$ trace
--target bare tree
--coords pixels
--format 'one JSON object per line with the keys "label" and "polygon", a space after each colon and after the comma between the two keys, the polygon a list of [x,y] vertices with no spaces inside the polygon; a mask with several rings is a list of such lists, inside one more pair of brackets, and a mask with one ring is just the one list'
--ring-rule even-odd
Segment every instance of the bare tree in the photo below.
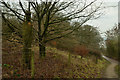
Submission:
{"label": "bare tree", "polygon": [[[34,9],[37,16],[38,27],[37,32],[38,32],[39,48],[40,55],[43,56],[41,55],[45,56],[45,47],[46,43],[52,40],[58,39],[62,37],[64,37],[68,35],[73,32],[86,22],[91,19],[99,17],[101,14],[97,12],[101,9],[101,3],[99,6],[95,6],[95,4],[96,0],[92,1],[88,3],[85,1],[81,2],[81,0],[76,2],[77,1],[69,2],[60,2],[57,0],[50,2],[43,2],[41,1],[40,3],[36,2],[31,2],[31,4]],[[60,25],[65,23],[69,23],[72,20],[76,20],[74,19],[79,19],[80,23],[80,25],[76,27],[71,26],[71,24],[68,28],[67,25],[56,27],[53,25],[58,25],[58,24]],[[83,6],[78,6],[81,5]]]}
{"label": "bare tree", "polygon": [[[33,23],[37,22],[37,28],[33,27],[35,34],[34,32],[34,37],[38,40],[39,44],[39,52],[40,56],[45,56],[45,49],[46,43],[52,40],[58,39],[66,36],[72,33],[81,26],[88,21],[92,19],[98,18],[101,14],[100,12],[102,3],[96,5],[96,0],[89,2],[85,1],[87,0],[82,1],[82,0],[67,2],[61,2],[58,0],[46,1],[46,2],[41,0],[39,1],[35,0],[37,1],[32,2],[28,2],[30,3],[30,5],[29,7],[33,9],[30,9],[30,12],[34,14],[31,15],[34,16],[35,14],[35,18],[33,18],[30,20],[34,22]],[[22,12],[20,12],[16,10],[9,6],[6,2],[2,1],[1,3],[11,11],[14,15],[15,16],[19,19],[21,23],[24,22],[24,18],[26,14],[26,11],[24,8],[23,4],[19,1],[20,8],[18,10],[22,9]],[[70,25],[68,28],[66,25],[62,26],[57,27],[57,28],[53,26],[56,25],[64,23],[71,23],[69,22],[73,21],[78,19],[80,23],[80,25],[75,27]],[[23,11],[25,14],[21,14]]]}
{"label": "bare tree", "polygon": [[[19,6],[20,4],[21,9],[24,13],[24,15],[23,15],[11,7],[5,2],[3,2],[5,1],[1,2],[4,6],[8,8],[12,13],[8,12],[10,13],[4,12],[3,13],[2,17],[4,21],[8,24],[8,27],[13,31],[11,32],[15,32],[15,34],[21,38],[22,38],[23,48],[23,67],[26,68],[31,69],[31,50],[32,36],[32,29],[31,18],[30,5],[30,1],[28,4],[28,8],[25,10],[23,7],[22,3],[19,1]],[[15,16],[20,20],[19,23],[22,24],[19,28],[18,25],[16,25],[12,24],[10,20],[12,20],[5,17],[8,15],[10,15]],[[6,13],[7,15],[5,15]],[[15,14],[12,14],[13,13]],[[13,20],[13,17],[12,18]]]}

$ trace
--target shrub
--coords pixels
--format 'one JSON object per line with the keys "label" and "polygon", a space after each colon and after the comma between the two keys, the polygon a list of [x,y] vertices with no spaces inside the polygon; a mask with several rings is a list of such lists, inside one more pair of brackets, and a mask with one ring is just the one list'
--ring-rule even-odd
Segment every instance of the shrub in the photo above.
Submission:
{"label": "shrub", "polygon": [[89,49],[89,54],[93,55],[99,58],[101,58],[101,54],[100,51],[91,49],[90,51]]}
{"label": "shrub", "polygon": [[86,47],[87,46],[80,45],[82,46],[77,46],[74,48],[74,52],[79,55],[81,56],[81,58],[87,55],[89,51],[88,50]]}
{"label": "shrub", "polygon": [[51,44],[52,46],[56,46],[56,41],[52,41]]}
{"label": "shrub", "polygon": [[91,49],[89,52],[90,55],[94,55],[96,59],[96,63],[98,63],[98,59],[102,59],[102,57],[100,51]]}

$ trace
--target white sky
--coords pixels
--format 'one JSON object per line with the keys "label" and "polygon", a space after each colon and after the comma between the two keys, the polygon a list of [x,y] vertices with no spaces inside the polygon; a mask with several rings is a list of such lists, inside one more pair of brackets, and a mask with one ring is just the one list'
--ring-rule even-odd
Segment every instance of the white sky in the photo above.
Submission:
{"label": "white sky", "polygon": [[[106,0],[103,2],[105,2],[104,6],[116,6],[117,4],[117,7],[111,7],[104,10],[105,11],[104,15],[103,15],[99,18],[95,20],[89,21],[86,23],[92,25],[96,27],[98,27],[99,30],[101,30],[99,31],[103,33],[104,32],[107,30],[108,30],[114,27],[115,24],[118,24],[118,1],[120,0]],[[103,38],[105,34],[102,34]]]}
{"label": "white sky", "polygon": [[[98,2],[103,2],[104,4],[102,5],[106,7],[109,6],[117,6],[115,7],[110,7],[103,10],[104,11],[104,15],[103,15],[99,18],[95,20],[88,21],[86,24],[91,25],[95,27],[99,27],[97,28],[99,29],[101,33],[106,32],[108,30],[109,30],[115,26],[115,24],[118,24],[118,3],[120,0],[98,0]],[[60,0],[63,1],[67,1],[65,2],[70,1],[72,0],[70,0]],[[105,34],[101,34],[103,38],[104,36],[105,38]],[[95,0],[87,0],[88,2],[91,1],[90,2]]]}
{"label": "white sky", "polygon": [[[115,24],[118,24],[118,6],[116,7],[111,7],[104,10],[105,11],[104,15],[103,15],[99,18],[95,20],[87,21],[89,22],[85,23],[93,26],[98,27],[98,29],[99,29],[101,33],[105,32],[105,31],[110,29],[114,27]],[[98,2],[104,1],[102,2],[104,2],[103,6],[114,6],[118,5],[118,3],[120,0],[98,0]],[[65,2],[70,1],[72,0],[70,0],[60,0],[63,1],[67,1]],[[90,1],[90,2],[94,0],[88,0],[86,1]],[[104,34],[101,35],[104,37]],[[15,1],[17,0],[13,0],[11,1]],[[12,0],[8,0],[10,1]]]}

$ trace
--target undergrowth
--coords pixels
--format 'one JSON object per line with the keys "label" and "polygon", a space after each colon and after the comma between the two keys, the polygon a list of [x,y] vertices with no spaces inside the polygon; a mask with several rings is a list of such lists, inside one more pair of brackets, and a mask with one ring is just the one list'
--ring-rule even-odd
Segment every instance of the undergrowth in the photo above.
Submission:
{"label": "undergrowth", "polygon": [[118,75],[119,77],[120,75],[120,65],[118,65],[115,67],[115,71]]}
{"label": "undergrowth", "polygon": [[[53,78],[57,79],[64,78],[101,78],[102,76],[102,71],[105,67],[107,61],[103,59],[99,59],[97,65],[94,60],[89,57],[90,58],[85,57],[81,58],[81,56],[77,55],[75,55],[71,53],[64,51],[59,50],[55,48],[49,47],[49,45],[46,49],[46,53],[47,53],[45,58],[43,59],[39,59],[39,54],[38,49],[39,49],[38,47],[34,47],[33,50],[35,54],[34,59],[35,59],[34,66],[34,77],[37,78]],[[3,70],[3,78],[25,78],[31,78],[30,70],[23,70],[21,66],[21,54],[22,56],[20,49],[18,52],[14,53],[9,52],[9,54],[3,54],[3,66],[2,64]]]}
{"label": "undergrowth", "polygon": [[82,78],[101,78],[102,76],[102,72],[104,68],[105,70],[105,68],[107,64],[105,64],[109,62],[104,59],[102,59],[100,60],[99,58],[98,63],[97,65],[92,59],[88,58],[82,58],[81,60],[81,56],[72,54],[68,52],[64,51],[61,51],[55,48],[49,47],[47,47],[47,51],[50,51],[56,54],[60,54],[61,55],[65,58],[66,58],[66,61],[67,59],[69,63],[69,54],[71,54],[71,64],[69,65],[70,69],[66,69],[66,73],[67,72],[70,74],[69,77]]}

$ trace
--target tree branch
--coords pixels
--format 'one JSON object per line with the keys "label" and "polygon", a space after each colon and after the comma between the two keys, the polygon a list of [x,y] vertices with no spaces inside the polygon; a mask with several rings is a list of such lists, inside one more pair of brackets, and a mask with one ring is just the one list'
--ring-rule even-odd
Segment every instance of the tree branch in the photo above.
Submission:
{"label": "tree branch", "polygon": [[42,35],[42,38],[44,36],[47,30],[49,24],[50,16],[51,13],[54,8],[54,7],[57,2],[54,2],[52,6],[48,11],[48,12],[45,23],[44,27],[45,27],[44,31]]}
{"label": "tree branch", "polygon": [[90,17],[88,18],[81,23],[76,29],[75,27],[72,31],[60,36],[50,39],[46,40],[45,42],[46,44],[49,40],[50,41],[64,37],[72,33],[76,30],[80,28],[79,27],[80,27],[92,17]]}
{"label": "tree branch", "polygon": [[20,0],[19,1],[19,3],[24,13],[26,13],[25,9],[24,9],[22,4]]}

